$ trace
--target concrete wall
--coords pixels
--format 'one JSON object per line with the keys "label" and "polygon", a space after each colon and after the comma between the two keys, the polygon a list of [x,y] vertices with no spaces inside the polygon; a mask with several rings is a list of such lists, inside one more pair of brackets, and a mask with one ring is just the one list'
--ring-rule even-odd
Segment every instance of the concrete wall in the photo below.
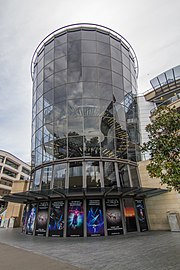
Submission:
{"label": "concrete wall", "polygon": [[[167,217],[167,213],[170,212],[176,212],[180,214],[180,193],[179,193],[175,191],[171,191],[171,192],[145,199],[148,217],[150,228],[152,230],[170,230],[170,228]],[[141,183],[143,187],[158,188],[166,188],[166,186],[160,184],[160,180],[156,178],[151,178],[148,174],[147,170],[146,169],[146,165],[150,162],[148,161],[143,161],[139,162],[139,170]]]}
{"label": "concrete wall", "polygon": [[[6,213],[6,217],[4,218],[8,218],[15,217],[16,219],[16,221],[15,226],[19,226],[21,225],[21,221],[23,212],[24,206],[23,204],[14,203],[10,202],[8,202],[7,212]],[[28,190],[29,185],[29,181],[25,180],[15,180],[13,184],[11,193],[23,192],[27,190]]]}

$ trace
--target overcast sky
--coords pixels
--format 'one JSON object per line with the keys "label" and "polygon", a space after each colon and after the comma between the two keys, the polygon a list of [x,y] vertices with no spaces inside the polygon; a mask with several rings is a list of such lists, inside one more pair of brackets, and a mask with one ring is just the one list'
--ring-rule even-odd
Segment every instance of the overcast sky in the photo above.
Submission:
{"label": "overcast sky", "polygon": [[30,63],[34,51],[43,38],[56,29],[68,24],[82,22],[97,23],[113,29],[125,37],[135,50],[139,64],[139,76],[138,80],[139,90],[139,94],[151,88],[149,81],[154,77],[162,72],[180,64],[180,0],[0,0],[0,149],[10,152],[26,162],[30,161],[31,137],[31,104],[32,84],[30,76]]}

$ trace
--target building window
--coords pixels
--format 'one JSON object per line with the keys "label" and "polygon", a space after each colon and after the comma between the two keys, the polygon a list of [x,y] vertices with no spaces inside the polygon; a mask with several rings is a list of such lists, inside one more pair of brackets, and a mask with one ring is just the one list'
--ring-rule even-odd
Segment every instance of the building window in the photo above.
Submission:
{"label": "building window", "polygon": [[11,177],[16,178],[17,173],[15,173],[5,168],[3,170],[3,174],[5,174]]}
{"label": "building window", "polygon": [[69,165],[69,188],[72,189],[82,188],[83,184],[83,177],[82,162],[71,162]]}
{"label": "building window", "polygon": [[0,163],[3,163],[4,161],[4,157],[0,155]]}
{"label": "building window", "polygon": [[14,168],[14,169],[18,169],[19,166],[15,163],[11,161],[8,159],[6,159],[5,164],[6,164]]}
{"label": "building window", "polygon": [[30,175],[30,171],[27,169],[23,167],[22,168],[22,172],[28,175]]}
{"label": "building window", "polygon": [[65,164],[56,164],[58,165],[54,165],[54,183],[53,187],[56,188],[65,188],[65,181],[66,177],[67,165]]}
{"label": "building window", "polygon": [[44,167],[42,170],[42,178],[41,176],[42,180],[41,190],[42,188],[42,190],[46,189],[50,189],[50,185],[52,178],[52,166],[47,166],[49,167]]}
{"label": "building window", "polygon": [[126,164],[122,164],[120,163],[118,164],[118,168],[120,183],[121,187],[130,187],[130,182],[129,178],[128,169]]}
{"label": "building window", "polygon": [[111,187],[115,185],[117,185],[116,177],[115,173],[115,169],[114,164],[113,162],[105,162],[103,163],[104,177],[104,186],[107,187]]}
{"label": "building window", "polygon": [[88,161],[86,164],[86,178],[87,188],[95,187],[98,188],[96,187],[101,187],[100,172],[99,162],[97,161]]}

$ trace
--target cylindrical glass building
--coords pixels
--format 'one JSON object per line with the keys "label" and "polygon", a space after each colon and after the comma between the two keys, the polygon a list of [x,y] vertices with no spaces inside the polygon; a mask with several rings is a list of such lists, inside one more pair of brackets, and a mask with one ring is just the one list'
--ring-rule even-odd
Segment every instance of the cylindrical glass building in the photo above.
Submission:
{"label": "cylindrical glass building", "polygon": [[[32,173],[31,194],[35,194],[38,199],[36,224],[32,231],[36,234],[42,234],[38,213],[46,213],[46,223],[44,235],[77,236],[107,235],[124,233],[128,231],[141,230],[137,214],[138,210],[133,191],[139,189],[139,182],[136,162],[139,155],[138,147],[139,139],[137,106],[136,102],[137,86],[136,81],[138,70],[137,59],[131,46],[122,36],[110,29],[99,25],[89,24],[76,24],[58,29],[45,38],[36,49],[32,61],[33,99],[32,128]],[[30,211],[35,206],[30,205]]]}

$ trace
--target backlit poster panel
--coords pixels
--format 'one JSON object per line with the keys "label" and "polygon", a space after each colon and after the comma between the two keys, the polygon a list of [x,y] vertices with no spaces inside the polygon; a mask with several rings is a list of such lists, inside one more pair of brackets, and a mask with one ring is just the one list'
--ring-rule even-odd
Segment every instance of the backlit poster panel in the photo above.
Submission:
{"label": "backlit poster panel", "polygon": [[40,202],[38,207],[38,211],[36,221],[36,226],[35,235],[39,235],[46,236],[47,227],[48,213],[49,203],[47,202]]}
{"label": "backlit poster panel", "polygon": [[78,236],[82,237],[84,232],[83,228],[84,218],[83,201],[84,200],[70,200],[72,201],[68,201],[68,210],[67,227],[67,236]]}
{"label": "backlit poster panel", "polygon": [[34,230],[35,221],[36,217],[37,205],[35,204],[30,204],[29,207],[27,215],[26,233],[27,234],[32,235]]}
{"label": "backlit poster panel", "polygon": [[56,236],[63,237],[64,225],[64,201],[55,201],[51,203],[50,215],[49,226],[49,236]]}
{"label": "backlit poster panel", "polygon": [[104,223],[102,205],[102,200],[98,199],[90,199],[88,200],[87,201],[87,236],[103,236],[104,234]]}
{"label": "backlit poster panel", "polygon": [[143,200],[135,200],[136,207],[137,211],[138,220],[139,222],[140,230],[141,232],[149,230],[148,229],[147,222],[145,213],[144,204]]}
{"label": "backlit poster panel", "polygon": [[107,198],[105,201],[106,208],[106,212],[107,228],[108,235],[123,234],[122,219],[122,217],[120,209],[120,204],[119,199],[111,198],[113,199]]}

